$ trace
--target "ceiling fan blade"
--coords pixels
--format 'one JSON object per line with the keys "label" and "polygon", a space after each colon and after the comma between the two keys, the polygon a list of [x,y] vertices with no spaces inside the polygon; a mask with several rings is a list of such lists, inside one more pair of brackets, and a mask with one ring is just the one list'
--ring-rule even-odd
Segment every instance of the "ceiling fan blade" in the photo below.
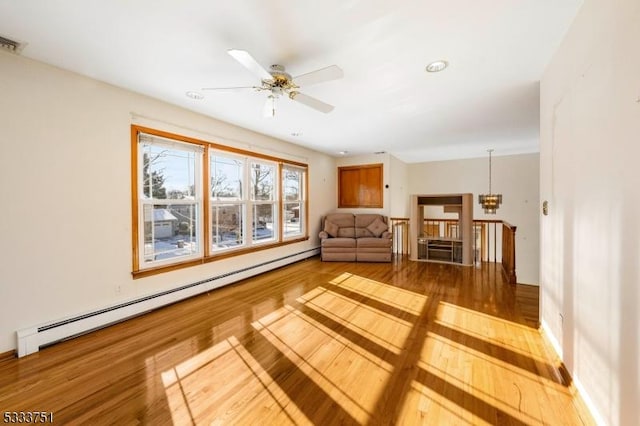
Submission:
{"label": "ceiling fan blade", "polygon": [[330,105],[310,96],[297,92],[290,92],[289,97],[293,100],[314,109],[324,113],[330,113],[334,108],[334,106]]}
{"label": "ceiling fan blade", "polygon": [[270,73],[257,62],[248,52],[244,50],[234,49],[230,49],[226,51],[230,55],[235,59],[242,65],[255,75],[262,80],[272,80],[273,78]]}
{"label": "ceiling fan blade", "polygon": [[200,90],[221,91],[238,92],[242,90],[250,89],[254,89],[259,90],[260,88],[256,86],[245,86],[241,87],[215,87],[203,88]]}
{"label": "ceiling fan blade", "polygon": [[342,69],[335,65],[332,65],[327,67],[298,76],[293,79],[295,84],[300,87],[304,87],[323,82],[333,80],[339,79],[343,77],[344,73]]}

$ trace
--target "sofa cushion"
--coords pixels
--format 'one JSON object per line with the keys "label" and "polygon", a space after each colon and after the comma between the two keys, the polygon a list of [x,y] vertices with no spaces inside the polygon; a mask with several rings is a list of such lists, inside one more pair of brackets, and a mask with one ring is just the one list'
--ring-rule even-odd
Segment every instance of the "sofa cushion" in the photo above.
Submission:
{"label": "sofa cushion", "polygon": [[356,237],[356,235],[355,228],[351,227],[344,227],[346,228],[341,227],[338,231],[338,237],[345,238],[350,238],[352,239]]}
{"label": "sofa cushion", "polygon": [[357,261],[356,255],[355,251],[347,252],[337,252],[323,251],[321,257],[322,261],[326,261],[351,262]]}
{"label": "sofa cushion", "polygon": [[367,226],[367,229],[371,232],[377,237],[379,237],[389,228],[386,224],[382,219],[378,218],[377,219],[373,221],[370,225]]}
{"label": "sofa cushion", "polygon": [[370,225],[378,219],[385,223],[380,214],[355,214],[355,233],[356,238],[373,237],[377,236],[367,228]]}
{"label": "sofa cushion", "polygon": [[352,213],[331,213],[326,215],[325,219],[334,223],[340,227],[355,227],[354,216]]}
{"label": "sofa cushion", "polygon": [[330,236],[336,238],[338,235],[339,228],[338,225],[328,220],[325,220],[325,222],[324,231]]}
{"label": "sofa cushion", "polygon": [[347,248],[356,249],[356,240],[353,238],[344,238],[338,237],[336,238],[329,238],[321,241],[321,246],[323,249],[330,248]]}
{"label": "sofa cushion", "polygon": [[329,221],[338,226],[337,237],[342,238],[355,238],[354,217],[353,213],[330,213],[325,218],[325,223]]}
{"label": "sofa cushion", "polygon": [[356,240],[358,249],[363,248],[382,248],[389,249],[391,246],[391,241],[390,239],[371,237],[365,237],[363,238],[359,238]]}
{"label": "sofa cushion", "polygon": [[355,228],[355,238],[368,238],[375,237],[370,231],[365,228]]}
{"label": "sofa cushion", "polygon": [[391,251],[389,250],[384,253],[380,252],[376,253],[358,252],[356,255],[356,262],[391,262]]}
{"label": "sofa cushion", "polygon": [[381,219],[382,221],[383,216],[379,214],[365,213],[361,214],[356,214],[355,217],[354,226],[358,228],[365,228],[372,223],[377,219]]}

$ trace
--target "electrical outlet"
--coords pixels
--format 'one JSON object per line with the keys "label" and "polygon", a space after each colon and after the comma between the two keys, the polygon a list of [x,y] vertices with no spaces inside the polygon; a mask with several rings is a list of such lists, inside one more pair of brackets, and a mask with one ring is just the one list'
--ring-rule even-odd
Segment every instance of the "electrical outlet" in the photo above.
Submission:
{"label": "electrical outlet", "polygon": [[120,294],[121,292],[121,287],[120,285],[116,285],[115,288],[115,292],[116,294]]}

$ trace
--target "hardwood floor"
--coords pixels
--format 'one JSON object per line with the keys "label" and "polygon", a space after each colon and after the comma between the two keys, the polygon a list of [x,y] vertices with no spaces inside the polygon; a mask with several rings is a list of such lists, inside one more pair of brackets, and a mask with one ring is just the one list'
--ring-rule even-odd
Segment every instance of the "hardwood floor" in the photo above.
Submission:
{"label": "hardwood floor", "polygon": [[134,319],[55,345],[25,358],[0,361],[0,411],[51,411],[58,424],[176,424],[280,425],[285,424],[435,425],[456,424],[570,425],[594,424],[571,383],[566,384],[559,370],[559,362],[537,329],[537,287],[505,285],[498,268],[490,264],[475,268],[401,260],[386,264],[326,263],[311,259],[162,309]]}

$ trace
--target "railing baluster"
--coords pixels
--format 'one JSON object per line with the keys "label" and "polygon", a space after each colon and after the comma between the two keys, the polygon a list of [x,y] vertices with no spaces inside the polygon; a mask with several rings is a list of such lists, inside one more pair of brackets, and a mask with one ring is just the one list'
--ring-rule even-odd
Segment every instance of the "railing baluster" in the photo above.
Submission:
{"label": "railing baluster", "polygon": [[[499,263],[497,258],[498,248],[498,232],[501,233],[501,263],[505,279],[511,283],[516,283],[515,254],[515,237],[516,227],[501,220],[483,220],[473,220],[473,256],[474,262]],[[450,219],[443,219],[425,218],[421,234],[437,237],[459,238],[461,232],[458,220]],[[389,218],[389,225],[393,240],[393,249],[396,254],[405,255],[409,254],[410,249],[409,234],[409,218]],[[493,247],[491,247],[491,240],[493,240]]]}
{"label": "railing baluster", "polygon": [[395,253],[403,255],[409,254],[409,243],[408,232],[409,218],[398,218],[390,217],[389,220],[389,229],[392,235],[392,246]]}
{"label": "railing baluster", "polygon": [[502,232],[503,232],[502,241],[503,246],[502,248],[503,256],[502,261],[503,273],[507,281],[512,284],[517,283],[516,268],[515,238],[515,236],[517,227],[504,222],[503,221]]}
{"label": "railing baluster", "polygon": [[494,263],[497,263],[498,241],[498,230],[499,228],[497,223],[494,223]]}
{"label": "railing baluster", "polygon": [[489,259],[490,254],[489,241],[490,241],[489,236],[490,238],[490,228],[489,224],[487,224],[485,234],[486,247],[485,260],[487,262],[489,262],[490,258]]}

